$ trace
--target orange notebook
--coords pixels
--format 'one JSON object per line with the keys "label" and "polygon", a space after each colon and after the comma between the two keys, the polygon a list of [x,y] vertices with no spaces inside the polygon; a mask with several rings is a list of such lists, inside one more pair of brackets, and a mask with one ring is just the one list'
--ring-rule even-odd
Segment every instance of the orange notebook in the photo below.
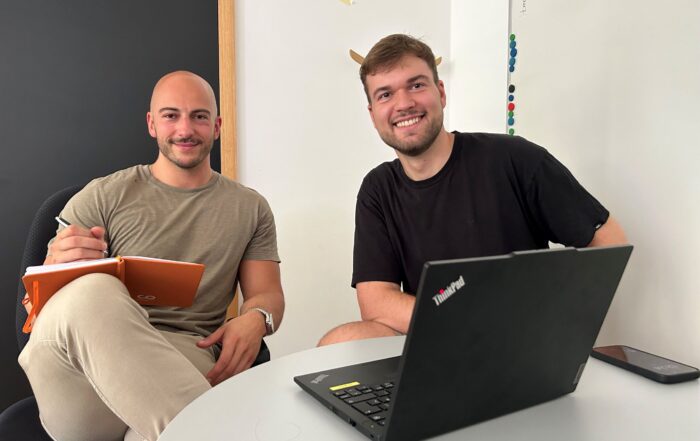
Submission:
{"label": "orange notebook", "polygon": [[48,300],[58,290],[73,280],[90,273],[103,273],[112,275],[118,278],[124,283],[133,299],[142,305],[187,307],[192,305],[204,270],[204,265],[200,264],[144,257],[128,256],[87,261],[28,267],[22,280],[32,305],[31,311],[23,328],[24,333],[31,332],[34,320]]}

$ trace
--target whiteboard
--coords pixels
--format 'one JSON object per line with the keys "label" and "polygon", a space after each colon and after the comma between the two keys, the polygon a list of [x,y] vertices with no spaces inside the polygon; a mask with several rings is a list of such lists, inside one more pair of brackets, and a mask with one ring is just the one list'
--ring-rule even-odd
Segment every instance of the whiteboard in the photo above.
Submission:
{"label": "whiteboard", "polygon": [[634,0],[511,0],[510,31],[516,41],[515,67],[508,80],[514,87],[512,125],[503,126],[547,148],[572,171],[582,184],[603,203],[622,224],[631,243],[635,245],[634,253],[598,340],[598,344],[626,344],[698,366],[700,362],[700,204],[700,142],[698,138],[700,94],[700,0],[672,0],[663,3]]}

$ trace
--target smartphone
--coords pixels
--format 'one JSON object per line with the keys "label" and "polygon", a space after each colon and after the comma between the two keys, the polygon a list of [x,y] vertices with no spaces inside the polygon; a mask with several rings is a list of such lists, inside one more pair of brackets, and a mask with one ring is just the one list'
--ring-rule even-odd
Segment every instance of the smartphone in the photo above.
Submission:
{"label": "smartphone", "polygon": [[677,383],[697,379],[700,375],[700,371],[696,368],[633,348],[622,345],[616,345],[612,346],[597,347],[592,350],[591,356],[619,367],[625,369],[661,383]]}

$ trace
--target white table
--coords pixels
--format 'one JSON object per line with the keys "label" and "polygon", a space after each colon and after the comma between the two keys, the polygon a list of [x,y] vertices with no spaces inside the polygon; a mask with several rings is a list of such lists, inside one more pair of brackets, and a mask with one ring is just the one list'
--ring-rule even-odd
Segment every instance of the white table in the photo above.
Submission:
{"label": "white table", "polygon": [[[241,440],[280,441],[303,440],[368,440],[354,428],[333,414],[295,384],[292,378],[297,375],[398,355],[403,349],[404,337],[391,337],[340,344],[304,351],[276,359],[234,377],[207,392],[189,405],[173,420],[160,437],[159,441],[208,441]],[[700,384],[697,380],[675,385],[662,385],[594,359],[590,359],[577,390],[565,397],[435,438],[442,440],[461,440],[604,441],[608,440],[655,441],[700,440]]]}

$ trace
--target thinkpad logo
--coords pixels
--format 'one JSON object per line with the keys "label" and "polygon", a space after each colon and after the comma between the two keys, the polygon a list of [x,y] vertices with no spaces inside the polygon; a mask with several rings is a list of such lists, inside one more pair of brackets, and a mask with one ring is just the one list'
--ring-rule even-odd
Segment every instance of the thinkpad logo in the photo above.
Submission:
{"label": "thinkpad logo", "polygon": [[437,306],[441,305],[445,301],[454,294],[460,289],[466,285],[466,283],[461,275],[459,279],[451,283],[446,287],[444,289],[440,289],[438,294],[432,297],[433,300]]}
{"label": "thinkpad logo", "polygon": [[312,384],[319,384],[324,380],[330,376],[326,374],[321,374],[311,381]]}

